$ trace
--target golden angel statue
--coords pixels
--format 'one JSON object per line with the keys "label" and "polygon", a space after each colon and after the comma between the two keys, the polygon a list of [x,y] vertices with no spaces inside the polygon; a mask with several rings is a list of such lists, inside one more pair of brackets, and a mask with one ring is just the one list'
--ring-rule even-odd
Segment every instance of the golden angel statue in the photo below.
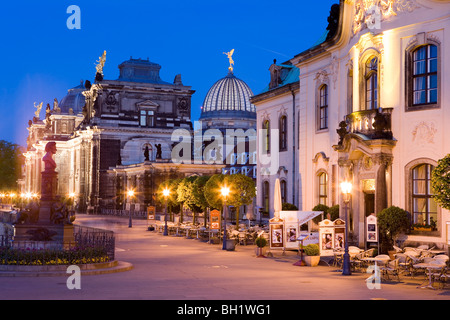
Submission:
{"label": "golden angel statue", "polygon": [[103,68],[105,63],[106,57],[106,49],[103,54],[99,59],[97,62],[96,69],[97,73],[103,75]]}
{"label": "golden angel statue", "polygon": [[39,115],[43,105],[43,102],[39,103],[41,104],[36,105],[36,102],[34,102],[34,106],[37,110],[35,112],[35,116],[38,120],[39,119]]}
{"label": "golden angel statue", "polygon": [[234,49],[232,49],[232,50],[228,52],[224,52],[224,54],[226,54],[229,60],[230,65],[228,69],[229,69],[230,72],[233,72],[233,68],[234,62],[232,58],[233,52],[234,54]]}

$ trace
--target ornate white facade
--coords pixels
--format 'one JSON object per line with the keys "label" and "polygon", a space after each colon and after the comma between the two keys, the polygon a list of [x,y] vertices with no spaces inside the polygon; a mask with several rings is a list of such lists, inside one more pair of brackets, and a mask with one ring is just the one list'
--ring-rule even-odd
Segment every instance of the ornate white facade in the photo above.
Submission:
{"label": "ornate white facade", "polygon": [[[338,184],[345,179],[352,182],[353,190],[350,206],[350,228],[355,244],[364,246],[365,216],[393,205],[408,210],[411,218],[411,230],[402,241],[429,243],[448,248],[447,223],[450,219],[450,213],[436,205],[432,198],[429,183],[430,172],[440,159],[450,152],[450,137],[445,130],[450,118],[450,83],[446,77],[450,70],[449,60],[450,0],[343,0],[332,10],[327,40],[293,57],[290,62],[300,70],[298,102],[296,107],[295,131],[299,137],[298,150],[293,164],[299,172],[296,205],[302,210],[310,210],[319,203],[344,207]],[[265,117],[272,118],[271,123],[276,123],[278,115],[283,109],[283,95],[263,98],[259,103],[252,99],[256,105],[258,121]],[[413,224],[425,224],[433,226],[431,231],[419,232],[414,230]],[[258,173],[258,190],[263,187],[264,178]],[[259,191],[258,203],[262,206],[263,200]],[[258,131],[264,127],[258,122]],[[272,180],[268,180],[273,191]]]}

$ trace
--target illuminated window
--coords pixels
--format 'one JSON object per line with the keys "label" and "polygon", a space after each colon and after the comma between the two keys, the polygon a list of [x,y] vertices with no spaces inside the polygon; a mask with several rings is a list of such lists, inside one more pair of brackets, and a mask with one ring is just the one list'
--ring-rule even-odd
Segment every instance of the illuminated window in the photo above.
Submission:
{"label": "illuminated window", "polygon": [[412,96],[413,105],[419,105],[437,103],[438,90],[437,88],[438,84],[437,73],[438,64],[437,51],[437,46],[433,45],[426,45],[420,47],[413,51],[412,56],[412,75],[413,79]]}
{"label": "illuminated window", "polygon": [[436,203],[432,197],[431,184],[431,172],[434,167],[429,164],[419,164],[412,169],[412,198],[413,224],[430,225],[436,227],[437,221],[437,207]]}
{"label": "illuminated window", "polygon": [[327,173],[323,172],[318,175],[318,183],[319,189],[318,187],[319,204],[327,205],[328,191],[328,177]]}

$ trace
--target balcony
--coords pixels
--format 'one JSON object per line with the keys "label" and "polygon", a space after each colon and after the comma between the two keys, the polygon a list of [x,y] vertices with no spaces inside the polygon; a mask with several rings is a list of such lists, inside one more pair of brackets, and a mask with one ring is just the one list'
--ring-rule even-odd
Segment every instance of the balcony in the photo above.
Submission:
{"label": "balcony", "polygon": [[346,116],[344,121],[341,122],[337,131],[340,137],[339,144],[342,144],[343,139],[346,134],[350,133],[362,135],[368,140],[379,139],[387,139],[391,140],[393,137],[391,129],[391,116],[393,108],[382,108],[374,110],[366,110],[354,112]]}

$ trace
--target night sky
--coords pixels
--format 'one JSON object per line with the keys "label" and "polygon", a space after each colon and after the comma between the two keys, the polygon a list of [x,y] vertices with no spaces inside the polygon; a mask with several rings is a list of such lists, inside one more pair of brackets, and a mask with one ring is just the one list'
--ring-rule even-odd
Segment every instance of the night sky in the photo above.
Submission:
{"label": "night sky", "polygon": [[[0,107],[1,112],[0,139],[26,146],[27,122],[33,117],[35,110],[33,103],[43,102],[42,119],[48,102],[51,106],[55,96],[59,101],[66,95],[67,90],[80,84],[81,79],[94,82],[96,62],[103,51],[107,51],[104,73],[104,79],[115,80],[119,75],[118,65],[131,57],[148,59],[161,65],[160,77],[171,84],[177,74],[181,74],[183,83],[196,91],[192,99],[192,120],[197,120],[200,114],[200,108],[209,88],[219,79],[227,75],[228,58],[223,53],[234,49],[234,74],[249,85],[254,94],[258,94],[268,85],[270,78],[268,69],[273,60],[284,62],[310,47],[320,39],[326,30],[330,7],[339,0],[301,1],[280,0],[276,1],[254,0],[164,1],[142,0],[117,1],[46,0],[42,1],[9,1],[2,4],[0,11],[1,48]],[[67,21],[71,14],[66,12],[70,4],[80,7],[81,29],[68,29]]]}

